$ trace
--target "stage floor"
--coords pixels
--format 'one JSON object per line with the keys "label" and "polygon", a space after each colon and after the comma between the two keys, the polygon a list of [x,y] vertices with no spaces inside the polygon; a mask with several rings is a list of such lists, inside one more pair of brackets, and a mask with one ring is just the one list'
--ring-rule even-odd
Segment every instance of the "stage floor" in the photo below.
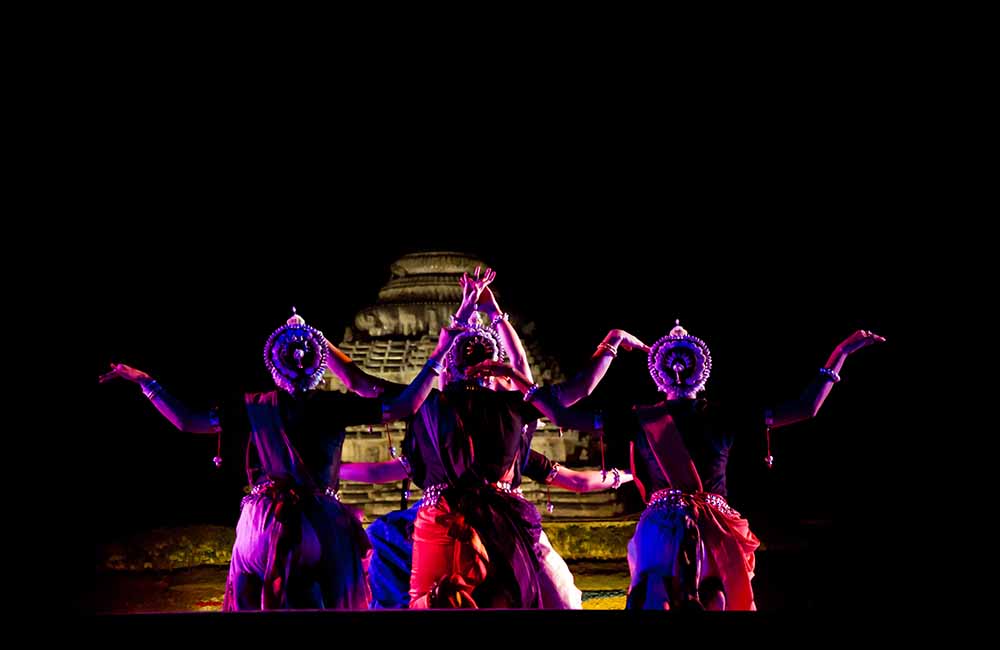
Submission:
{"label": "stage floor", "polygon": [[[167,572],[105,572],[97,575],[94,591],[85,607],[99,614],[207,612],[220,611],[227,569],[223,566],[204,566]],[[805,550],[766,550],[757,552],[757,573],[753,582],[759,611],[799,611],[823,608],[832,602],[833,568],[828,556],[815,548]],[[584,610],[620,610],[624,608],[626,591],[629,581],[627,564],[623,561],[568,562],[583,596]]]}

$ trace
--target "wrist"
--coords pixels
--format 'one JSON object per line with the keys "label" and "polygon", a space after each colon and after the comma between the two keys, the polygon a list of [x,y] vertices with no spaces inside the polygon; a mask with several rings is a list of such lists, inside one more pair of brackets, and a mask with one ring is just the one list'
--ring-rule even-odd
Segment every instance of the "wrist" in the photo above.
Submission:
{"label": "wrist", "polygon": [[432,354],[428,359],[425,365],[425,368],[434,374],[440,376],[444,370],[444,367],[439,358],[435,358],[435,355]]}
{"label": "wrist", "polygon": [[612,331],[596,346],[595,355],[610,354],[612,358],[617,357],[618,352],[618,348],[623,338],[615,335]]}
{"label": "wrist", "polygon": [[138,382],[144,395],[148,399],[153,400],[160,396],[163,389],[155,379],[149,378]]}
{"label": "wrist", "polygon": [[818,370],[824,378],[826,380],[830,381],[834,383],[838,383],[841,379],[840,375],[835,371],[827,367],[822,367]]}
{"label": "wrist", "polygon": [[509,314],[505,312],[499,312],[499,311],[492,314],[487,314],[488,320],[489,318],[491,328],[496,329],[501,322],[509,322]]}
{"label": "wrist", "polygon": [[617,348],[621,343],[624,337],[616,330],[612,330],[604,337],[603,342],[613,346]]}
{"label": "wrist", "polygon": [[428,357],[426,364],[443,364],[446,357],[447,353],[451,346],[450,344],[445,346],[438,344],[434,350]]}
{"label": "wrist", "polygon": [[454,327],[467,328],[477,315],[476,309],[472,306],[467,307],[463,306],[458,309],[451,317],[451,326]]}

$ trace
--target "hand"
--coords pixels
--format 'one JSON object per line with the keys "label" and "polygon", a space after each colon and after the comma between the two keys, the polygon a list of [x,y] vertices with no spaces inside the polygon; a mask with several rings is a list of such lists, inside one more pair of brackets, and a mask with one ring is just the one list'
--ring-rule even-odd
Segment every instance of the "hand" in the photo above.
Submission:
{"label": "hand", "polygon": [[616,348],[620,347],[627,351],[636,350],[640,350],[646,353],[650,352],[650,347],[633,335],[621,329],[612,329],[605,338],[604,342]]}
{"label": "hand", "polygon": [[480,275],[480,267],[477,265],[472,278],[466,274],[462,274],[466,281],[476,292],[476,298],[478,303],[480,295],[492,282],[496,278],[496,273],[490,268],[486,268],[481,278]]}
{"label": "hand", "polygon": [[480,277],[480,267],[477,266],[472,277],[468,273],[464,273],[459,281],[463,294],[462,304],[459,309],[458,314],[459,318],[471,316],[472,312],[475,311],[483,290],[495,279],[496,273],[488,267]]}
{"label": "hand", "polygon": [[852,334],[837,346],[841,353],[848,355],[862,348],[878,343],[886,342],[885,338],[867,330],[858,330]]}
{"label": "hand", "polygon": [[151,380],[151,376],[142,371],[123,364],[110,363],[112,370],[100,376],[99,377],[99,383],[104,383],[118,377],[122,378],[141,385]]}

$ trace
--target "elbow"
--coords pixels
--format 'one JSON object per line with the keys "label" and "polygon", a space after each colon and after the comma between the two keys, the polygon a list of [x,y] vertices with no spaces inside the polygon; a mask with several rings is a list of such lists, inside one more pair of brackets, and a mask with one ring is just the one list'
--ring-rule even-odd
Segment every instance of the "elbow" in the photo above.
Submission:
{"label": "elbow", "polygon": [[814,417],[818,407],[814,408],[809,406],[803,406],[789,412],[783,417],[776,420],[774,427],[781,427],[805,421]]}
{"label": "elbow", "polygon": [[583,386],[582,394],[578,396],[578,400],[583,398],[588,397],[593,393],[599,383],[599,379],[595,377],[591,377]]}
{"label": "elbow", "polygon": [[567,408],[562,407],[555,410],[553,418],[550,418],[553,424],[560,428],[570,430],[593,431],[593,422],[588,420],[578,412]]}
{"label": "elbow", "polygon": [[349,390],[361,397],[372,399],[381,397],[384,391],[382,386],[366,378],[348,378],[350,379],[341,378],[341,380]]}
{"label": "elbow", "polygon": [[587,385],[580,389],[560,392],[560,405],[566,408],[568,408],[585,398],[591,395],[595,387],[594,385]]}

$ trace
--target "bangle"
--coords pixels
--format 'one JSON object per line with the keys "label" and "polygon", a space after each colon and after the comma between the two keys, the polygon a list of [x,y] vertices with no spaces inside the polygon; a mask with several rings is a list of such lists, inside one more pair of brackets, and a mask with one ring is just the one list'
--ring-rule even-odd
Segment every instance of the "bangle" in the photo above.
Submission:
{"label": "bangle", "polygon": [[424,366],[436,375],[440,376],[444,370],[444,366],[440,362],[435,360],[430,357]]}
{"label": "bangle", "polygon": [[609,470],[601,470],[602,480],[603,484],[606,480],[608,472],[610,471],[612,475],[612,484],[610,489],[618,489],[621,484],[621,471],[614,467]]}
{"label": "bangle", "polygon": [[554,462],[551,469],[548,474],[544,480],[545,484],[551,484],[554,480],[559,470],[560,465],[558,462]]}
{"label": "bangle", "polygon": [[831,369],[822,366],[819,370],[821,374],[827,377],[829,381],[831,381],[834,383],[838,383],[841,379],[840,375],[836,372]]}
{"label": "bangle", "polygon": [[613,358],[617,357],[617,348],[603,341],[597,345],[597,353],[599,353],[603,350],[609,353]]}
{"label": "bangle", "polygon": [[217,433],[221,431],[220,410],[218,406],[212,407],[209,412],[209,423],[212,431]]}
{"label": "bangle", "polygon": [[495,329],[500,321],[509,322],[509,313],[505,312],[501,312],[503,313],[498,313],[491,318],[490,327]]}
{"label": "bangle", "polygon": [[152,400],[160,396],[160,394],[164,390],[156,380],[151,380],[140,386],[146,398]]}
{"label": "bangle", "polygon": [[412,472],[412,468],[411,464],[405,455],[400,455],[395,458],[400,464],[403,468],[407,476],[412,479],[413,475]]}
{"label": "bangle", "polygon": [[540,387],[536,382],[526,391],[523,398],[525,402],[530,402],[534,398],[536,393]]}

